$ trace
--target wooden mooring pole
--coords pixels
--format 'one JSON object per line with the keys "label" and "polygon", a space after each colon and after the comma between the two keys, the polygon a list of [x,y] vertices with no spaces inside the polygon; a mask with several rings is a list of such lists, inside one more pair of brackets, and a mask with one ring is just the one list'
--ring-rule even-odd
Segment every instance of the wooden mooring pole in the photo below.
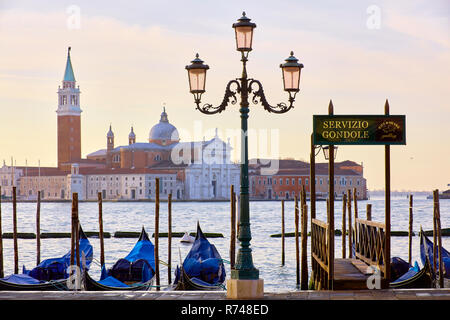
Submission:
{"label": "wooden mooring pole", "polygon": [[285,264],[285,209],[284,200],[281,200],[281,240],[282,244],[281,253],[281,265],[284,266]]}
{"label": "wooden mooring pole", "polygon": [[41,249],[40,251],[41,246],[40,235],[40,213],[41,197],[41,193],[42,192],[38,191],[37,198],[37,202],[36,221],[36,265],[39,265],[40,263],[40,255]]}
{"label": "wooden mooring pole", "polygon": [[76,193],[72,193],[72,201],[71,222],[71,248],[70,265],[74,266],[75,262],[75,247],[76,235],[75,237],[76,231],[76,223],[78,207],[78,194]]}
{"label": "wooden mooring pole", "polygon": [[4,277],[4,273],[3,256],[3,243],[2,228],[2,224],[1,199],[2,195],[1,186],[0,187],[0,278],[2,278]]}
{"label": "wooden mooring pole", "polygon": [[235,265],[235,261],[236,255],[235,256],[236,240],[236,195],[234,189],[234,185],[231,185],[230,190],[230,204],[231,222],[230,243],[230,269],[234,269]]}
{"label": "wooden mooring pole", "polygon": [[[333,290],[334,278],[334,252],[335,248],[334,243],[335,230],[334,223],[334,212],[335,186],[334,181],[335,177],[334,162],[334,157],[335,145],[329,145],[329,161],[328,165],[329,177],[329,192],[328,196],[329,200],[329,209],[327,217],[328,231],[328,287],[327,285],[328,290]],[[334,113],[332,101],[330,99],[329,108],[329,115],[333,115]],[[315,185],[315,181],[311,181],[311,185]]]}
{"label": "wooden mooring pole", "polygon": [[409,199],[409,230],[408,235],[409,239],[408,244],[408,262],[411,266],[412,260],[412,244],[413,224],[413,196],[414,195],[410,194]]}
{"label": "wooden mooring pole", "polygon": [[[315,181],[315,153],[314,136],[315,135],[311,134],[311,138],[310,165],[310,181]],[[316,217],[316,192],[315,183],[311,183],[310,186],[310,195],[311,219],[315,219]]]}
{"label": "wooden mooring pole", "polygon": [[296,195],[294,198],[295,209],[294,207],[295,217],[295,237],[296,257],[296,284],[298,288],[300,285],[300,265],[299,244],[299,216],[298,199]]}
{"label": "wooden mooring pole", "polygon": [[368,221],[371,221],[372,219],[372,205],[370,204],[366,204],[366,216]]}
{"label": "wooden mooring pole", "polygon": [[[385,145],[385,246],[384,250],[385,272],[384,277],[386,285],[388,285],[390,279],[391,247],[391,183],[390,152],[390,145]],[[389,115],[389,104],[386,98],[385,107],[385,115]]]}
{"label": "wooden mooring pole", "polygon": [[437,274],[437,242],[438,244],[437,237],[437,229],[436,210],[436,204],[438,200],[437,201],[435,190],[433,190],[433,258],[432,265],[434,274]]}
{"label": "wooden mooring pole", "polygon": [[75,263],[75,220],[76,214],[75,216],[76,205],[75,203],[78,197],[78,194],[74,192],[73,194],[72,192],[72,214],[71,218],[72,225],[72,229],[70,233],[70,264],[72,267]]}
{"label": "wooden mooring pole", "polygon": [[170,286],[171,282],[171,269],[172,243],[172,196],[171,192],[168,196],[168,283]]}
{"label": "wooden mooring pole", "polygon": [[358,251],[358,231],[357,224],[358,214],[357,195],[357,189],[355,188],[353,189],[353,193],[354,209],[353,207],[354,213],[354,236],[353,240],[355,244],[355,253],[357,249]]}
{"label": "wooden mooring pole", "polygon": [[17,229],[17,217],[16,188],[15,186],[12,187],[13,195],[13,232],[14,252],[14,274],[18,274],[19,273],[19,269],[18,265],[19,261],[18,252]]}
{"label": "wooden mooring pole", "polygon": [[308,277],[307,254],[307,237],[308,239],[307,230],[307,221],[308,223],[307,217],[308,209],[306,203],[306,192],[303,184],[302,193],[302,206],[301,229],[301,290],[308,290]]}
{"label": "wooden mooring pole", "polygon": [[434,193],[434,214],[436,222],[437,231],[438,249],[438,253],[439,275],[439,286],[440,288],[444,288],[444,278],[442,255],[442,246],[441,227],[440,216],[439,195],[439,190],[435,190]]}
{"label": "wooden mooring pole", "polygon": [[353,254],[352,245],[352,221],[351,202],[352,202],[351,191],[349,188],[347,191],[347,201],[348,221],[348,238],[349,258],[351,259]]}
{"label": "wooden mooring pole", "polygon": [[160,191],[159,184],[159,178],[156,178],[155,185],[155,225],[154,229],[155,241],[154,251],[155,257],[155,264],[156,290],[160,292],[160,282],[159,261],[159,210],[160,200],[159,196]]}
{"label": "wooden mooring pole", "polygon": [[342,210],[342,258],[345,259],[346,257],[346,212],[347,198],[346,194],[343,195]]}
{"label": "wooden mooring pole", "polygon": [[100,192],[98,192],[98,202],[99,218],[98,216],[99,222],[99,230],[100,250],[100,263],[102,267],[105,263],[104,248],[104,240],[103,227],[102,208],[102,193]]}
{"label": "wooden mooring pole", "polygon": [[78,198],[77,196],[76,210],[75,229],[75,242],[76,260],[76,264],[79,269],[77,270],[81,270],[81,261],[80,242],[80,228],[79,217],[78,202]]}

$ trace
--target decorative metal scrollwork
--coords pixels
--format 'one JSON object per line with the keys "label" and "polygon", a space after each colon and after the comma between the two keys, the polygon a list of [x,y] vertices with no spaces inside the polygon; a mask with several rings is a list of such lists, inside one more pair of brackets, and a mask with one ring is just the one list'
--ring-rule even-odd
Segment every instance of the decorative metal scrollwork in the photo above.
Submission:
{"label": "decorative metal scrollwork", "polygon": [[[293,108],[293,104],[295,100],[296,91],[292,95],[289,91],[289,106],[283,102],[279,103],[275,106],[271,106],[267,101],[265,96],[263,87],[260,81],[252,79],[249,84],[249,93],[253,93],[252,102],[255,104],[261,103],[266,111],[280,114],[286,112]],[[257,90],[253,90],[252,87],[256,83],[258,87]]]}
{"label": "decorative metal scrollwork", "polygon": [[[225,94],[222,102],[219,106],[215,107],[213,105],[209,104],[205,104],[202,106],[200,106],[200,97],[195,99],[195,103],[197,104],[197,109],[201,112],[205,114],[215,114],[224,111],[229,103],[233,104],[233,105],[237,103],[237,101],[236,94],[241,92],[241,87],[238,81],[236,80],[232,80],[230,81],[229,81],[226,87]],[[234,90],[230,89],[233,84],[235,84],[237,88]]]}

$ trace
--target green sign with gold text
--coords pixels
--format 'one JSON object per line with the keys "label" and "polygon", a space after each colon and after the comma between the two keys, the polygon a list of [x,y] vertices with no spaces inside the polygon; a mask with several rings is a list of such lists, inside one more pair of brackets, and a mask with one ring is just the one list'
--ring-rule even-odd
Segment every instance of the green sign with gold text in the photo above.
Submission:
{"label": "green sign with gold text", "polygon": [[393,145],[397,144],[402,145],[406,145],[406,133],[405,135],[406,124],[405,115],[313,115],[313,143],[316,145]]}

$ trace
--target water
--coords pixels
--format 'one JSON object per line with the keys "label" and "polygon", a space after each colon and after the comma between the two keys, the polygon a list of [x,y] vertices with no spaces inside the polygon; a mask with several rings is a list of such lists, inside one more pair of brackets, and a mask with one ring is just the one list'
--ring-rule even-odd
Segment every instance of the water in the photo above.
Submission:
{"label": "water", "polygon": [[[260,272],[260,278],[264,279],[264,289],[268,292],[275,292],[296,290],[295,251],[295,241],[293,237],[285,239],[286,257],[285,266],[281,266],[281,238],[271,238],[270,234],[281,233],[281,202],[250,202],[252,239],[251,243],[254,265]],[[172,232],[195,232],[198,220],[203,231],[222,233],[225,237],[209,239],[217,248],[223,259],[229,260],[230,226],[230,204],[226,202],[174,202],[172,206]],[[151,236],[154,230],[154,203],[103,202],[103,217],[104,231],[112,234],[116,231],[131,231],[140,232],[143,225]],[[71,203],[41,203],[41,232],[71,232]],[[121,239],[112,237],[105,240],[105,262],[109,268],[117,259],[125,257],[138,239]],[[424,230],[432,230],[433,226],[432,216],[433,200],[414,197],[414,230],[417,234],[422,224]],[[405,198],[392,198],[391,205],[392,209],[391,230],[408,230],[409,209],[409,200]],[[18,232],[35,232],[36,203],[17,203],[18,219]],[[79,206],[79,218],[84,231],[98,231],[98,203],[82,202]],[[41,260],[64,255],[70,248],[70,239],[41,239]],[[36,258],[36,239],[19,239],[19,271],[23,264],[29,269],[35,266]],[[367,201],[358,201],[359,216],[365,218],[366,203],[372,203],[372,217],[374,221],[384,222],[384,198],[374,198]],[[180,243],[180,238],[172,238],[172,280],[174,279],[173,272],[180,259],[184,259],[191,245]],[[408,260],[408,237],[391,237],[391,256],[398,256]],[[6,275],[12,273],[14,268],[13,239],[4,239],[4,269]],[[3,232],[12,232],[12,203],[2,203],[2,220]],[[294,202],[285,202],[285,232],[294,232]],[[450,200],[440,200],[441,228],[450,227]],[[167,232],[167,203],[160,203],[160,232]],[[341,229],[342,213],[342,201],[335,201],[335,229]],[[159,259],[167,263],[167,238],[160,238]],[[321,201],[317,203],[317,218],[326,222],[325,202]],[[420,263],[419,248],[419,239],[416,235],[413,239],[413,259]],[[100,247],[98,238],[90,238],[94,251],[94,259],[100,259]],[[335,257],[341,257],[341,236],[335,236]],[[161,285],[167,285],[167,267],[160,265]],[[100,265],[93,263],[91,267],[91,274],[95,280],[100,277]],[[450,237],[442,237],[444,248],[450,249]],[[310,266],[310,244],[308,240],[308,263]],[[228,278],[230,274],[229,264],[226,264]]]}

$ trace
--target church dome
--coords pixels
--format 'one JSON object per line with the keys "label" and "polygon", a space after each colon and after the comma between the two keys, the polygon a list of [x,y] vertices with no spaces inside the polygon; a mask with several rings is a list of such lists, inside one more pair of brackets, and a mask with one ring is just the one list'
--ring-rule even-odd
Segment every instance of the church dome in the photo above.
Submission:
{"label": "church dome", "polygon": [[149,134],[149,142],[153,142],[161,144],[166,144],[180,141],[179,140],[179,135],[176,127],[169,123],[167,115],[164,108],[163,112],[161,113],[161,117],[159,123],[152,127]]}

